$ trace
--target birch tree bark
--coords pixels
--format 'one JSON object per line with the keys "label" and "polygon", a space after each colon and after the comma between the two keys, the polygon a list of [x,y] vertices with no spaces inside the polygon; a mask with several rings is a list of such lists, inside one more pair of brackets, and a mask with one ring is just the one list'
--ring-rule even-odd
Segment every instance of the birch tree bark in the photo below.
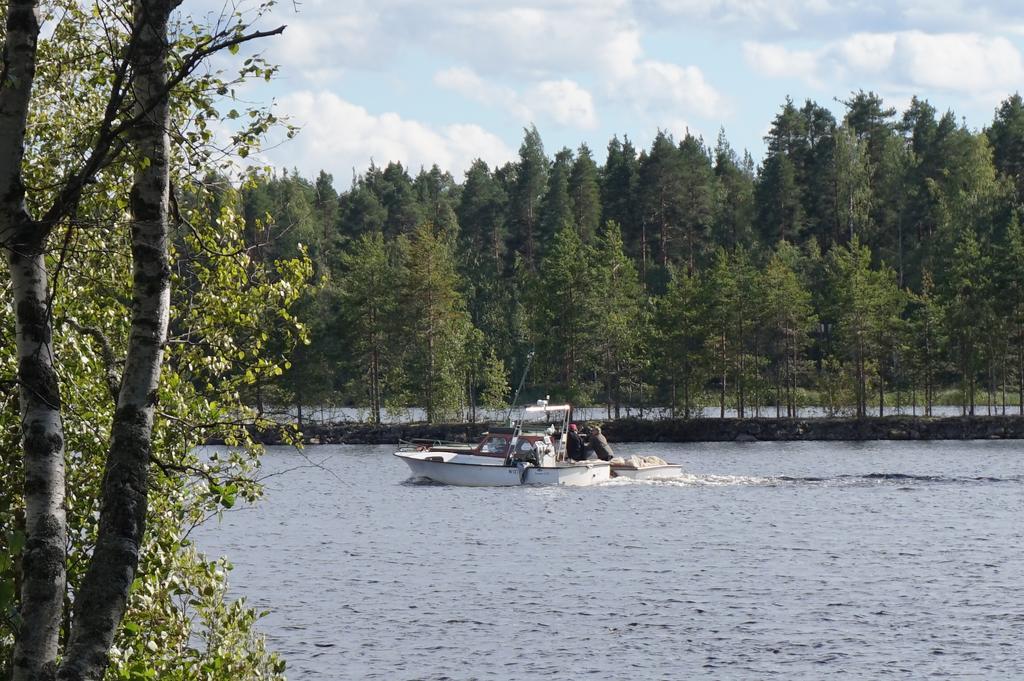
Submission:
{"label": "birch tree bark", "polygon": [[21,621],[16,639],[13,663],[13,680],[24,681],[53,678],[66,580],[65,553],[67,534],[64,500],[64,437],[50,320],[48,282],[44,251],[48,231],[32,219],[26,207],[22,170],[28,115],[35,72],[40,20],[35,0],[13,0],[8,6],[0,91],[0,240],[10,271],[14,308],[23,457],[26,543],[22,557]]}
{"label": "birch tree bark", "polygon": [[103,481],[103,498],[96,546],[82,585],[76,597],[70,639],[58,677],[63,681],[83,681],[103,678],[114,636],[124,614],[131,585],[135,577],[146,523],[148,484],[154,414],[170,308],[170,269],[168,247],[169,174],[170,158],[167,74],[169,14],[180,0],[137,0],[133,3],[135,47],[129,55],[136,115],[142,118],[131,137],[137,167],[131,191],[131,238],[133,262],[132,322]]}
{"label": "birch tree bark", "polygon": [[[170,190],[169,97],[209,56],[253,39],[279,34],[284,29],[246,32],[246,22],[224,24],[199,38],[191,48],[169,59],[168,17],[182,0],[124,0],[132,12],[131,29],[121,45],[108,44],[111,75],[107,101],[93,128],[86,127],[90,144],[68,150],[67,158],[57,162],[62,179],[27,200],[24,172],[34,82],[36,70],[42,11],[35,0],[7,0],[2,45],[2,73],[0,77],[0,245],[10,272],[11,301],[15,314],[23,480],[18,481],[24,503],[25,546],[21,553],[20,592],[12,664],[14,681],[101,679],[107,666],[110,647],[124,615],[130,587],[135,579],[146,521],[147,491],[155,408],[170,308],[170,269],[168,251],[168,217]],[[59,368],[53,343],[53,301],[59,292],[48,276],[46,256],[52,231],[76,217],[83,194],[100,173],[125,157],[136,170],[130,193],[132,259],[131,325],[105,466],[98,534],[85,579],[74,595],[74,621],[66,622],[68,532],[65,481],[65,433],[61,415]],[[266,75],[272,71],[246,63],[251,72]]]}

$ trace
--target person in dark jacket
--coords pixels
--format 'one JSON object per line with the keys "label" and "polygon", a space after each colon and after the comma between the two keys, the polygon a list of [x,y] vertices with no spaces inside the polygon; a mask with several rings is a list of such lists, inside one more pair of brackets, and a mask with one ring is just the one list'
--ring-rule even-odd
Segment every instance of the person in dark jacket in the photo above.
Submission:
{"label": "person in dark jacket", "polygon": [[571,423],[569,427],[567,435],[567,454],[569,459],[575,461],[585,460],[587,456],[585,449],[585,445],[575,423]]}
{"label": "person in dark jacket", "polygon": [[590,428],[589,433],[588,443],[598,458],[604,461],[610,461],[614,455],[610,446],[606,438],[602,434],[600,426],[595,425]]}

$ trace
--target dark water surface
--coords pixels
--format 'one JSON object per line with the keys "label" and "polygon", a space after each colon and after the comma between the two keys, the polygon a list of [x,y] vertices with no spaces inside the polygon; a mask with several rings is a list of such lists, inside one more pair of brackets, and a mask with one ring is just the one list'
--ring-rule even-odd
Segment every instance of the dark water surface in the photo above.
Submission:
{"label": "dark water surface", "polygon": [[265,459],[265,473],[284,472],[267,480],[267,496],[257,507],[228,512],[221,524],[202,528],[198,543],[213,555],[227,554],[234,563],[233,592],[272,612],[261,624],[272,646],[288,659],[290,679],[629,679],[1024,678],[1024,442],[849,443],[617,445],[616,454],[652,453],[684,464],[687,475],[673,483],[614,482],[594,488],[464,488],[409,484],[407,468],[386,446],[321,446],[305,450],[271,449]]}

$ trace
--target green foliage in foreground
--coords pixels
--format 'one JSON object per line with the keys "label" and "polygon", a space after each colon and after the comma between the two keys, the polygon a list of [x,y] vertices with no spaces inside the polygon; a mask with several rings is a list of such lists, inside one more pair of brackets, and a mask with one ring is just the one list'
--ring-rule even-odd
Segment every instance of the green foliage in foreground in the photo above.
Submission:
{"label": "green foliage in foreground", "polygon": [[[283,678],[284,661],[267,649],[255,625],[261,614],[228,595],[226,576],[231,564],[199,554],[189,538],[191,529],[236,504],[259,498],[259,447],[251,441],[245,426],[259,420],[241,399],[257,385],[283,373],[290,353],[306,332],[292,312],[313,276],[311,262],[299,253],[265,259],[248,245],[235,189],[195,179],[214,179],[219,153],[210,146],[212,127],[240,117],[232,151],[245,157],[275,121],[268,111],[217,111],[232,88],[248,78],[268,79],[275,71],[258,57],[246,60],[235,77],[200,72],[178,84],[172,95],[174,153],[172,179],[180,213],[173,236],[171,328],[158,395],[145,540],[126,614],[110,652],[107,679],[167,679],[216,681]],[[67,481],[65,500],[68,529],[66,602],[73,602],[96,539],[101,481],[131,317],[131,263],[126,212],[135,160],[120,156],[93,178],[72,220],[57,227],[61,238],[47,256],[53,294],[51,311],[64,430]],[[46,5],[60,17],[53,35],[42,38],[25,167],[32,201],[50,201],[49,191],[89,147],[114,77],[109,51],[124,41],[123,28],[130,25],[131,3],[66,3]],[[0,603],[0,678],[9,678],[14,636],[19,627],[20,570],[25,541],[21,430],[15,376],[14,319],[7,268],[0,277],[0,441]],[[175,59],[208,42],[207,27],[184,20],[175,27]],[[232,447],[215,455],[200,448],[211,437],[223,438]],[[64,646],[69,624],[64,621],[60,640]]]}
{"label": "green foliage in foreground", "polygon": [[[261,493],[257,479],[259,450],[242,426],[256,417],[238,398],[258,374],[279,374],[283,359],[268,356],[264,335],[251,333],[253,316],[275,315],[295,339],[299,332],[288,311],[311,274],[308,262],[279,261],[270,280],[243,253],[230,258],[185,257],[183,252],[199,250],[198,238],[224,252],[238,251],[241,222],[224,213],[222,219],[182,238],[178,258],[172,335],[159,396],[162,415],[156,432],[146,542],[126,617],[112,653],[109,679],[199,679],[278,678],[284,663],[266,650],[254,626],[259,614],[227,596],[226,561],[211,561],[196,551],[187,536],[192,527],[239,503],[255,501]],[[57,343],[63,350],[61,387],[65,397],[65,422],[68,458],[67,512],[71,540],[68,557],[68,593],[71,598],[82,575],[95,534],[100,480],[113,404],[108,387],[107,350],[118,356],[127,334],[126,283],[120,274],[129,255],[112,240],[104,250],[70,254],[62,287],[67,292],[55,311]],[[17,618],[14,596],[22,532],[19,520],[19,485],[0,486],[0,532],[5,550],[0,557],[0,661],[8,662]],[[12,395],[4,393],[0,411],[0,479],[20,480],[18,412]],[[210,456],[199,448],[210,436],[224,437],[237,447]],[[0,348],[0,372],[12,366],[11,347]],[[242,372],[230,358],[260,358]],[[8,330],[12,322],[9,308],[0,308],[0,325]]]}

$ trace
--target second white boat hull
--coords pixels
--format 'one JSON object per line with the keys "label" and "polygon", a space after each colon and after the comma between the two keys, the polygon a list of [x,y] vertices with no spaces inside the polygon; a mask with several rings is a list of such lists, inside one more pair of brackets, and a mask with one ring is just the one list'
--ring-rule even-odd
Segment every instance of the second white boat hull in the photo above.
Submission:
{"label": "second white boat hull", "polygon": [[654,480],[678,477],[682,474],[682,466],[678,464],[667,464],[641,467],[611,466],[611,472],[612,476],[636,480]]}

